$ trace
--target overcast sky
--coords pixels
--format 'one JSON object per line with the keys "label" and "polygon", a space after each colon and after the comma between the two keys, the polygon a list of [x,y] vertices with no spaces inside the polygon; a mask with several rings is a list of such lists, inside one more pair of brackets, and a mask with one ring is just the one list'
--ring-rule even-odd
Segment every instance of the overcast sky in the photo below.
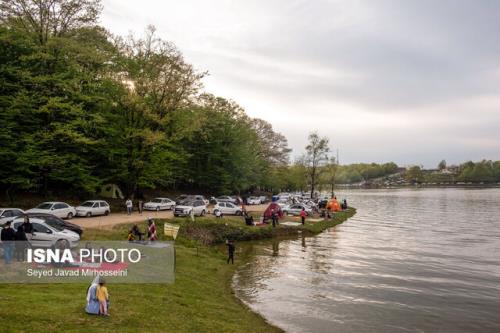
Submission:
{"label": "overcast sky", "polygon": [[444,158],[449,164],[469,160],[500,159],[500,1],[442,1],[382,1],[267,0],[221,1],[191,0],[103,0],[104,10],[100,22],[115,34],[142,34],[149,23],[155,25],[160,36],[175,43],[184,54],[187,60],[200,70],[207,70],[210,74],[204,81],[206,91],[235,101],[245,108],[248,114],[271,122],[276,130],[285,134],[296,156],[302,153],[309,132],[315,130],[330,139],[332,149],[340,149],[340,163],[394,161],[400,165],[421,164],[431,168]]}

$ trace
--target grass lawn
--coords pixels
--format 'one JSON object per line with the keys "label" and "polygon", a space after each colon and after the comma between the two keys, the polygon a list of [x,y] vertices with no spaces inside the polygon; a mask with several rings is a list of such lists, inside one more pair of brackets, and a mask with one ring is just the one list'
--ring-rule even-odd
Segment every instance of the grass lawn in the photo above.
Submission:
{"label": "grass lawn", "polygon": [[[252,312],[235,297],[230,287],[232,277],[237,265],[227,265],[225,261],[225,252],[216,246],[204,246],[188,238],[189,234],[181,234],[176,243],[177,264],[176,269],[176,280],[174,284],[108,284],[111,299],[110,318],[87,315],[84,311],[85,301],[88,284],[0,284],[0,332],[138,332],[280,332],[280,330],[267,324],[263,318]],[[253,233],[262,238],[272,237],[280,229],[284,229],[284,234],[288,234],[287,228],[277,228],[275,232],[265,228],[249,227],[243,226],[241,218],[225,218],[217,221],[209,216],[196,222],[210,227],[220,224],[210,230],[216,233],[229,229],[245,239]],[[112,230],[87,229],[84,234],[84,239],[99,240],[124,240],[130,225],[118,225]],[[354,210],[326,223],[321,222],[300,227],[315,233],[339,223],[354,214]],[[187,222],[183,219],[174,219],[167,222],[179,223],[184,227]],[[158,221],[159,236],[161,234],[163,221]],[[242,261],[237,252],[237,263]],[[224,237],[225,233],[216,237]]]}

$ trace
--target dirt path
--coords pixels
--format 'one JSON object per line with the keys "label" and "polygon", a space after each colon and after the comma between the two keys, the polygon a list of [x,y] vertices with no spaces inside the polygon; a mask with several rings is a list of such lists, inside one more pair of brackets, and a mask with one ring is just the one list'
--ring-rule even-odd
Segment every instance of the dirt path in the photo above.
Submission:
{"label": "dirt path", "polygon": [[[162,211],[158,212],[154,211],[144,211],[142,215],[137,212],[133,212],[130,216],[125,213],[113,213],[107,216],[85,217],[76,217],[69,221],[84,228],[98,228],[111,229],[114,225],[139,222],[145,222],[148,217],[154,218],[173,218],[173,212],[169,210],[170,211]],[[265,204],[263,205],[258,205],[246,206],[247,211],[252,212],[262,212],[269,205]],[[212,211],[212,206],[209,206],[209,211]]]}

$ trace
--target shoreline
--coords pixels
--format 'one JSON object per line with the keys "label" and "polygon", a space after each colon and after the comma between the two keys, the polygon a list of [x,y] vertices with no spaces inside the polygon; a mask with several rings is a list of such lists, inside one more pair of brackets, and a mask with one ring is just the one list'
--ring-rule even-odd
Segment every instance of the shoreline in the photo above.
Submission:
{"label": "shoreline", "polygon": [[[356,209],[350,206],[347,211],[340,213],[344,213],[339,218],[317,222],[315,224],[319,223],[318,227],[312,230],[309,228],[301,228],[294,236],[289,233],[285,233],[281,235],[274,235],[273,237],[260,239],[249,241],[244,241],[242,245],[245,247],[251,247],[252,243],[256,241],[265,242],[271,241],[276,238],[279,238],[283,240],[294,240],[301,236],[303,236],[307,238],[314,237],[328,229],[338,226],[352,217],[356,214]],[[238,296],[238,292],[235,288],[235,277],[239,269],[244,265],[248,264],[253,258],[254,253],[245,248],[246,251],[240,255],[242,258],[234,268],[230,282],[230,286],[235,299],[245,308],[262,318],[267,325],[282,332],[286,332],[282,328],[272,323],[260,313],[253,310],[248,303]],[[289,228],[298,228],[296,227],[286,227]]]}
{"label": "shoreline", "polygon": [[[237,270],[251,259],[251,253],[244,253],[244,244],[251,244],[251,240],[271,240],[276,237],[285,238],[293,238],[302,233],[308,236],[313,236],[327,229],[343,222],[356,213],[353,208],[345,212],[338,213],[334,219],[300,227],[280,226],[273,230],[271,226],[259,227],[242,225],[241,217],[226,217],[221,221],[211,217],[198,218],[194,224],[185,218],[164,219],[156,221],[158,230],[162,230],[165,222],[177,224],[182,227],[176,242],[176,265],[175,282],[171,284],[109,284],[112,305],[110,309],[111,317],[107,318],[88,315],[84,312],[85,297],[88,284],[75,283],[55,284],[0,284],[0,299],[3,305],[3,314],[11,320],[4,322],[4,328],[8,331],[23,331],[52,332],[57,331],[88,332],[107,332],[111,331],[132,332],[143,330],[150,332],[174,331],[179,332],[207,331],[218,332],[284,332],[280,328],[273,325],[238,298],[232,286],[233,279]],[[111,229],[85,229],[83,240],[123,240],[131,224],[120,224]],[[223,239],[235,236],[237,249],[234,265],[226,265],[227,252]],[[198,228],[187,230],[194,225],[200,227],[203,235],[208,236],[209,244],[203,244],[197,235]],[[160,240],[169,240],[160,231]],[[147,315],[148,321],[143,320]],[[26,308],[32,309],[26,312]]]}

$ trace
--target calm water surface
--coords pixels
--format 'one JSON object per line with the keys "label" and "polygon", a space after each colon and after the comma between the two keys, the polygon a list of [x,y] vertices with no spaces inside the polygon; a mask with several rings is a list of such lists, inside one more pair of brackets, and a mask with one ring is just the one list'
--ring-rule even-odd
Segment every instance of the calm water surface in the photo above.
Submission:
{"label": "calm water surface", "polygon": [[469,190],[465,189],[435,189],[405,190],[377,190],[338,192],[338,197],[347,199],[357,210],[357,214],[345,223],[314,237],[292,240],[256,243],[245,250],[256,252],[254,258],[235,275],[234,286],[240,298],[272,323],[290,332],[500,332],[500,189]]}

